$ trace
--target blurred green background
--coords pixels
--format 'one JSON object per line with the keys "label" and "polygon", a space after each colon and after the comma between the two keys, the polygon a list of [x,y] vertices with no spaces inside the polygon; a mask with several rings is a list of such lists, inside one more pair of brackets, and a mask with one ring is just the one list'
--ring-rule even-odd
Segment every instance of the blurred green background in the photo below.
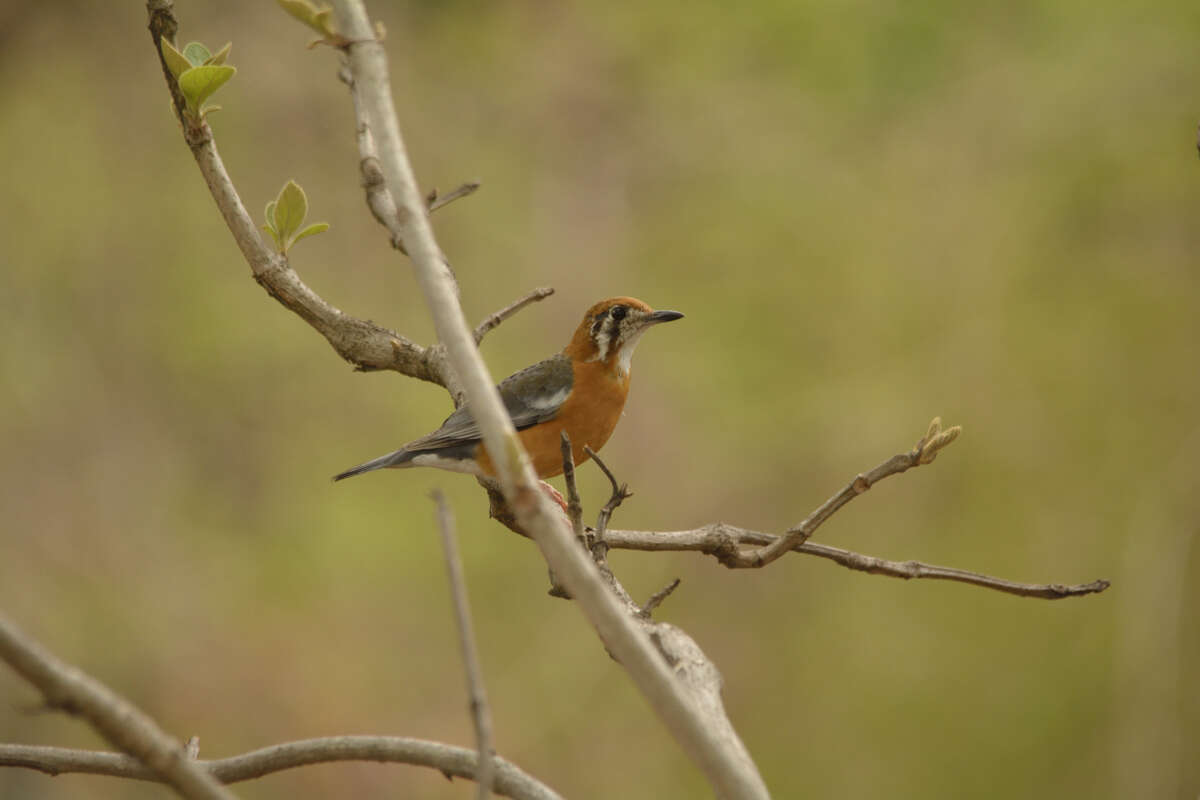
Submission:
{"label": "blurred green background", "polygon": [[[1114,581],[1104,595],[1049,603],[953,584],[870,577],[796,556],[760,572],[730,572],[701,555],[613,554],[615,569],[641,598],[679,575],[684,583],[659,614],[691,632],[725,674],[727,706],[776,797],[1195,797],[1200,788],[1200,669],[1198,344],[1200,167],[1195,154],[1200,8],[1195,3],[1023,2],[1004,4],[824,2],[696,3],[373,3],[386,27],[398,103],[415,167],[426,188],[479,178],[484,190],[435,218],[473,320],[542,284],[558,291],[492,333],[483,351],[496,378],[559,349],[593,300],[624,293],[688,315],[642,342],[628,411],[604,455],[637,495],[618,512],[616,526],[677,530],[719,520],[775,532],[797,521],[857,473],[912,445],[935,413],[966,432],[934,465],[887,481],[836,516],[816,539],[888,558],[913,558],[1034,582]],[[210,758],[313,735],[374,732],[473,743],[429,489],[444,487],[457,514],[500,752],[570,797],[704,797],[705,785],[570,604],[548,598],[545,566],[531,545],[486,519],[486,500],[470,478],[429,472],[381,473],[334,486],[328,476],[432,429],[451,408],[441,389],[390,374],[355,374],[315,333],[255,286],[178,133],[139,3],[8,3],[0,7],[0,135],[6,179],[0,197],[0,608],[56,652],[121,691]],[[232,42],[238,77],[217,96],[216,140],[254,214],[292,177],[333,231],[298,245],[292,263],[334,305],[428,343],[433,333],[411,272],[364,210],[349,102],[332,51],[303,49],[310,34],[269,3],[180,2],[181,41]],[[414,767],[340,764],[293,771],[235,787],[243,798],[471,797],[472,787]],[[60,715],[28,713],[37,695],[0,668],[0,741],[104,747],[84,725]],[[0,798],[158,798],[164,789],[107,778],[0,770]],[[607,496],[602,476],[585,466],[581,484],[589,519]]]}

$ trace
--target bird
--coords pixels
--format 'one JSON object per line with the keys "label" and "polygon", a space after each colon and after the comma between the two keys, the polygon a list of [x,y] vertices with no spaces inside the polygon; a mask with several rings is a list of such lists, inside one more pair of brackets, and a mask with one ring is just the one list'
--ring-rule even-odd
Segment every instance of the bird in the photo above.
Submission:
{"label": "bird", "polygon": [[[629,389],[632,353],[645,332],[655,325],[680,319],[685,315],[677,311],[655,309],[633,297],[613,297],[591,306],[563,351],[512,374],[498,385],[499,394],[539,478],[550,478],[563,473],[561,435],[565,430],[571,442],[573,464],[578,465],[589,458],[585,446],[597,452],[609,439],[623,411]],[[334,475],[334,481],[381,469],[426,466],[494,478],[494,469],[468,403],[454,411],[437,430],[415,439],[397,450]]]}

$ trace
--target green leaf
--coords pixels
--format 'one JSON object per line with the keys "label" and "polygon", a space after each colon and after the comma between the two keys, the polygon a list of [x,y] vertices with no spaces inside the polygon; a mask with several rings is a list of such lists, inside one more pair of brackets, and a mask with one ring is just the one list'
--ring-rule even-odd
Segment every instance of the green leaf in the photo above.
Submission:
{"label": "green leaf", "polygon": [[330,228],[329,223],[321,222],[319,223],[312,223],[295,235],[289,244],[294,244],[304,238],[324,232]]}
{"label": "green leaf", "polygon": [[336,32],[333,25],[331,8],[323,8],[314,15],[314,28],[328,37],[336,36]]}
{"label": "green leaf", "polygon": [[236,74],[236,68],[226,65],[202,65],[187,70],[179,76],[179,82],[180,88],[188,102],[190,109],[197,114],[206,100]]}
{"label": "green leaf", "polygon": [[211,55],[204,63],[212,65],[221,65],[225,63],[232,47],[232,42],[227,42],[219,51]]}
{"label": "green leaf", "polygon": [[277,0],[278,4],[289,14],[304,24],[326,37],[332,37],[336,34],[331,18],[331,8],[318,8],[306,0]]}
{"label": "green leaf", "polygon": [[277,204],[275,200],[271,200],[266,204],[265,215],[267,226],[274,232],[277,228],[275,221],[275,210]]}
{"label": "green leaf", "polygon": [[182,52],[185,58],[194,66],[202,66],[212,55],[206,46],[199,42],[194,41],[187,44]]}
{"label": "green leaf", "polygon": [[160,42],[162,50],[162,54],[165,62],[172,75],[178,80],[181,74],[194,66],[164,37],[160,37]]}
{"label": "green leaf", "polygon": [[262,227],[271,237],[275,243],[278,250],[280,247],[280,242],[277,234],[271,226],[264,224]]}
{"label": "green leaf", "polygon": [[303,190],[294,180],[289,180],[279,194],[275,211],[276,228],[281,240],[288,242],[303,223],[308,211],[307,199]]}

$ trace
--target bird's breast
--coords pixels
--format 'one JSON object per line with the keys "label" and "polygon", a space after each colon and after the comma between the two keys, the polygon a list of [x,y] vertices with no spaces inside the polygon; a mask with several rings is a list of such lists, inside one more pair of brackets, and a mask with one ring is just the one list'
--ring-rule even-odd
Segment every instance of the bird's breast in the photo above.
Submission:
{"label": "bird's breast", "polygon": [[562,473],[561,433],[565,430],[571,441],[573,461],[576,465],[586,460],[585,445],[597,452],[608,441],[621,416],[629,388],[629,377],[618,373],[603,362],[574,362],[574,382],[571,391],[554,419],[519,432],[522,443],[531,457],[535,471],[541,478],[552,477]]}

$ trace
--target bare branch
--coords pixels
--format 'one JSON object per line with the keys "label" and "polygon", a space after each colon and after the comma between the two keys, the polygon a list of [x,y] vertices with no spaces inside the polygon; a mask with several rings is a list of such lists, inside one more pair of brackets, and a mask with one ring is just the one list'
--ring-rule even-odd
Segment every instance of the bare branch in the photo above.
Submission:
{"label": "bare branch", "polygon": [[940,418],[934,417],[926,433],[909,452],[894,456],[867,473],[858,475],[845,487],[810,514],[806,519],[769,544],[746,551],[736,548],[721,562],[731,567],[756,568],[765,566],[807,540],[815,530],[842,507],[884,478],[933,461],[940,450],[955,440],[962,429],[957,426],[942,431]]}
{"label": "bare branch", "polygon": [[485,800],[492,792],[494,768],[491,761],[492,749],[492,723],[474,636],[461,560],[456,541],[453,516],[441,491],[435,489],[432,496],[437,507],[437,517],[444,553],[466,673],[470,708],[475,730],[479,756],[478,799]]}
{"label": "bare branch", "polygon": [[233,800],[233,796],[219,782],[189,759],[183,745],[160,729],[150,717],[92,677],[60,660],[19,629],[5,617],[0,614],[0,657],[27,681],[39,689],[49,707],[82,717],[109,742],[135,758],[182,796],[199,800]]}
{"label": "bare branch", "polygon": [[[478,752],[469,749],[419,739],[378,736],[345,736],[302,740],[275,745],[224,759],[194,762],[223,783],[236,783],[307,765],[351,761],[408,764],[433,768],[448,776],[475,779],[478,766]],[[118,753],[39,746],[0,744],[0,766],[23,767],[49,774],[84,773],[151,781],[163,780],[135,759]],[[560,795],[506,759],[495,756],[495,791],[504,796],[526,800],[560,800]]]}
{"label": "bare branch", "polygon": [[534,290],[525,296],[502,309],[490,315],[475,328],[473,333],[476,345],[480,344],[485,336],[492,330],[530,304],[540,301],[554,294],[554,289],[550,287],[542,287]]}
{"label": "bare branch", "polygon": [[[792,547],[793,552],[824,558],[858,571],[906,579],[928,579],[957,581],[1025,597],[1056,599],[1101,592],[1109,587],[1109,581],[1102,579],[1078,585],[1018,583],[956,568],[931,565],[916,561],[890,561],[818,543],[806,542]],[[662,532],[652,531],[608,530],[606,539],[612,548],[649,551],[694,551],[713,556],[725,566],[735,569],[744,565],[736,557],[739,545],[767,546],[775,543],[783,537],[720,523],[713,523],[693,530]]]}
{"label": "bare branch", "polygon": [[553,507],[538,486],[532,467],[476,347],[458,302],[457,288],[433,236],[419,190],[402,141],[387,74],[386,54],[380,42],[373,40],[373,30],[361,0],[335,0],[338,27],[353,43],[347,46],[351,69],[377,146],[386,183],[401,210],[404,246],[410,255],[447,356],[461,383],[495,470],[504,497],[520,526],[537,542],[555,575],[560,578],[604,641],[684,749],[704,771],[717,793],[729,798],[767,798],[766,786],[740,740],[713,730],[709,710],[701,698],[687,688],[652,645],[638,625],[597,574],[597,570],[573,540],[565,515]]}

